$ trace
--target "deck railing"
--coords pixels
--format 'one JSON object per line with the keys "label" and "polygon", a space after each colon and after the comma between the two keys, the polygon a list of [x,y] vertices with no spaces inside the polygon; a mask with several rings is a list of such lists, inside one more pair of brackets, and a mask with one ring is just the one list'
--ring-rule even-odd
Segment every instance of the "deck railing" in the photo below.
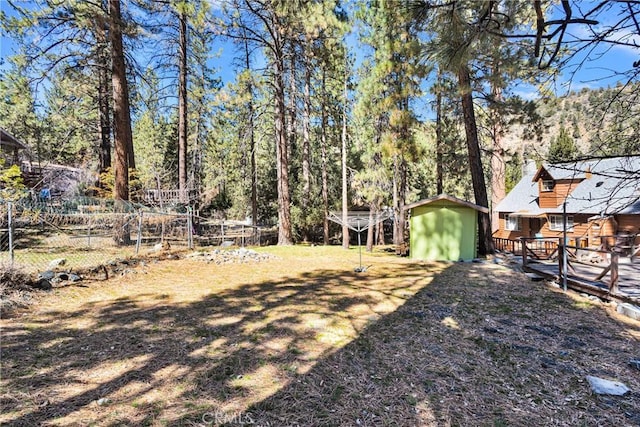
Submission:
{"label": "deck railing", "polygon": [[623,256],[629,256],[632,261],[636,257],[640,256],[640,234],[619,234],[617,235],[604,235],[598,237],[600,243],[597,249],[609,252],[613,251]]}
{"label": "deck railing", "polygon": [[[585,248],[576,246],[569,246],[559,245],[559,251],[558,262],[560,277],[565,273],[563,250],[567,252],[567,272],[577,277],[583,277],[589,280],[604,282],[608,287],[610,294],[614,294],[618,293],[619,270],[618,272],[619,255],[617,252],[598,249]],[[603,270],[595,276],[586,277],[584,274],[577,273],[574,265],[583,265]],[[609,280],[605,282],[604,277],[609,273]]]}
{"label": "deck railing", "polygon": [[522,244],[522,259],[523,267],[525,267],[529,261],[529,257],[533,260],[549,260],[557,256],[558,251],[559,239],[555,238],[528,238],[522,237],[520,240]]}
{"label": "deck railing", "polygon": [[557,253],[559,238],[529,238],[523,237],[518,239],[493,238],[494,244],[494,248],[499,251],[513,253],[511,254],[525,256],[525,255],[534,259],[543,260],[552,259]]}
{"label": "deck railing", "polygon": [[493,240],[495,249],[502,252],[508,252],[519,256],[522,252],[522,244],[520,240],[509,239],[503,238],[498,238],[494,237]]}
{"label": "deck railing", "polygon": [[[502,252],[508,252],[517,255],[522,255],[523,244],[530,257],[537,259],[550,259],[555,257],[560,238],[550,237],[552,238],[528,238],[524,237],[517,239],[512,239],[498,238],[494,237],[493,240],[495,249]],[[589,240],[585,237],[569,238],[568,243],[574,243],[576,247],[585,248],[589,246]],[[640,245],[636,250],[640,252]]]}
{"label": "deck railing", "polygon": [[[640,244],[636,243],[640,235],[626,236],[615,235],[617,236],[601,236],[603,242],[598,248],[588,247],[589,244],[601,243],[584,237],[568,238],[566,246],[562,244],[562,238],[532,238],[508,239],[494,238],[494,245],[497,250],[509,252],[522,256],[522,264],[525,270],[528,264],[539,262],[549,265],[543,261],[557,260],[558,272],[558,278],[562,278],[565,270],[564,265],[563,251],[567,251],[567,275],[572,276],[571,280],[583,283],[581,290],[585,286],[595,289],[596,294],[600,295],[598,290],[591,285],[584,285],[584,282],[602,282],[608,287],[608,294],[620,296],[619,287],[619,261],[621,256],[629,256],[631,261],[640,256]],[[616,242],[616,246],[612,244],[607,245],[607,241]],[[537,267],[529,266],[534,272]]]}

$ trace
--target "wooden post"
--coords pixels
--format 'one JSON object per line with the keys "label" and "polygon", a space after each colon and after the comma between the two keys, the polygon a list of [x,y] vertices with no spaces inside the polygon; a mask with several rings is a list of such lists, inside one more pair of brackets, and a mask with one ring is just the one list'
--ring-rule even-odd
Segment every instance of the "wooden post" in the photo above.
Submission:
{"label": "wooden post", "polygon": [[522,237],[520,238],[522,257],[522,263],[524,269],[527,265],[527,259],[526,242],[524,237]]}
{"label": "wooden post", "polygon": [[569,261],[567,258],[567,248],[565,245],[566,241],[558,242],[558,272],[562,280],[562,289],[567,292],[567,277],[569,273],[568,270],[568,265]]}
{"label": "wooden post", "polygon": [[558,258],[559,274],[561,278],[563,277],[564,267],[564,253],[565,249],[564,245],[559,245],[558,248]]}
{"label": "wooden post", "polygon": [[618,294],[618,278],[619,280],[618,271],[618,267],[619,255],[615,252],[611,252],[611,262],[610,279],[609,290],[610,294]]}

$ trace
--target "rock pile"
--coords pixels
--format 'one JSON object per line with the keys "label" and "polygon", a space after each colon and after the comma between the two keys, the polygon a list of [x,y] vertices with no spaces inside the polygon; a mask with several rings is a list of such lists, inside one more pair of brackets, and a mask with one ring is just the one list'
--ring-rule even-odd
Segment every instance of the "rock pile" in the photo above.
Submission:
{"label": "rock pile", "polygon": [[36,281],[31,285],[35,288],[45,290],[49,290],[56,286],[61,286],[67,283],[73,283],[78,282],[82,280],[81,276],[70,272],[57,272],[52,270],[48,270],[38,274]]}
{"label": "rock pile", "polygon": [[261,262],[276,258],[274,255],[259,253],[253,250],[244,248],[238,248],[240,249],[231,250],[215,249],[211,251],[203,252],[194,252],[189,254],[184,258],[202,260],[208,263],[214,263],[218,265],[227,264],[236,264]]}

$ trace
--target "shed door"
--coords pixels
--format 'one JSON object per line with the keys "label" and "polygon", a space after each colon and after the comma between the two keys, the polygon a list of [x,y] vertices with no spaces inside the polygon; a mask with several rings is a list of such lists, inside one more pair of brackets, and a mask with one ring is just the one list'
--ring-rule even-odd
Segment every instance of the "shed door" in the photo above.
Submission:
{"label": "shed door", "polygon": [[430,260],[446,260],[457,261],[461,259],[470,260],[475,257],[477,213],[472,209],[456,206],[427,207],[412,218],[411,231],[411,258]]}

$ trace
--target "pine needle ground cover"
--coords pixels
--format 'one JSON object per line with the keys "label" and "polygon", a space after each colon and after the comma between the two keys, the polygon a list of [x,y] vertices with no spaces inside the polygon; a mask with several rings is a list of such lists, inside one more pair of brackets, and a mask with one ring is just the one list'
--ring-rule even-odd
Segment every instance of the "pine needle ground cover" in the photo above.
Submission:
{"label": "pine needle ground cover", "polygon": [[[617,316],[610,307],[530,281],[522,274],[496,264],[421,263],[381,253],[363,255],[363,263],[369,267],[364,273],[353,272],[358,260],[357,251],[331,247],[263,248],[274,257],[258,262],[216,264],[197,259],[168,260],[144,265],[121,277],[58,289],[41,297],[39,303],[2,321],[2,363],[0,424],[28,426],[164,426],[254,425],[349,426],[517,426],[640,425],[640,371],[628,362],[640,358],[640,323]],[[621,397],[594,396],[584,376],[591,375],[622,381],[633,391]]]}

